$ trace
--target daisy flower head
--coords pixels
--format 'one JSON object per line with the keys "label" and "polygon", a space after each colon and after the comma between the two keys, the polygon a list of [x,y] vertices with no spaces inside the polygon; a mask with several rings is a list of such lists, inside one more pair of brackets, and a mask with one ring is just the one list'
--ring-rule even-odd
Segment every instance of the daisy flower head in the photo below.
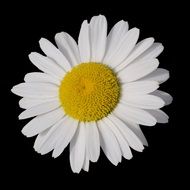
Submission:
{"label": "daisy flower head", "polygon": [[139,125],[153,126],[157,123],[168,123],[168,117],[164,112],[160,110],[163,106],[171,103],[172,98],[168,93],[158,90],[160,84],[166,81],[169,77],[169,72],[163,68],[158,68],[159,64],[157,57],[163,51],[163,47],[161,43],[155,43],[153,38],[147,38],[137,43],[139,35],[139,29],[135,28],[129,29],[128,23],[122,20],[115,24],[107,36],[107,22],[105,16],[93,16],[89,23],[87,20],[83,21],[79,34],[78,43],[66,32],[62,32],[55,35],[56,46],[46,39],[41,38],[39,42],[41,49],[45,55],[34,52],[29,54],[29,60],[42,72],[34,72],[26,74],[24,78],[24,82],[17,85],[12,88],[13,93],[22,97],[19,103],[20,107],[26,110],[19,115],[19,119],[25,119],[35,117],[23,127],[22,132],[25,136],[30,137],[37,135],[34,145],[34,149],[39,153],[43,155],[52,151],[52,156],[55,158],[59,156],[69,144],[70,148],[70,163],[72,171],[78,173],[82,170],[89,171],[89,162],[96,162],[100,156],[100,146],[106,156],[112,164],[116,165],[121,162],[122,156],[127,159],[132,159],[131,148],[142,153],[144,146],[148,146],[147,141],[141,130]]}

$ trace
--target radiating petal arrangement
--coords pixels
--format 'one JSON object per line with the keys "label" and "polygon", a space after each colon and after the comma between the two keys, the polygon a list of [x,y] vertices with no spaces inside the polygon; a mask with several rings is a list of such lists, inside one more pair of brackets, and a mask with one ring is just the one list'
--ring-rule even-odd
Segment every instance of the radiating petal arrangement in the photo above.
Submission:
{"label": "radiating petal arrangement", "polygon": [[28,137],[37,136],[34,145],[34,149],[39,153],[43,155],[52,151],[52,156],[55,158],[59,156],[69,144],[70,148],[70,164],[73,172],[78,173],[82,170],[89,171],[90,162],[97,162],[100,155],[100,147],[108,159],[113,165],[117,165],[121,161],[123,157],[128,160],[132,158],[131,148],[141,153],[148,143],[139,125],[152,126],[158,123],[167,123],[169,117],[160,109],[164,106],[172,103],[172,97],[168,93],[158,90],[159,86],[169,78],[169,73],[166,69],[158,68],[159,62],[157,58],[164,48],[161,43],[154,42],[154,38],[150,37],[138,42],[140,30],[136,28],[129,29],[128,23],[122,20],[115,24],[109,33],[107,31],[107,19],[102,15],[91,17],[90,23],[86,19],[82,24],[79,34],[78,43],[66,32],[60,32],[55,35],[56,46],[46,39],[41,38],[39,42],[40,47],[45,56],[35,52],[29,53],[29,59],[40,71],[26,74],[24,78],[24,82],[14,86],[11,91],[22,98],[19,102],[19,106],[25,110],[19,115],[19,119],[33,118],[22,128],[22,133]]}

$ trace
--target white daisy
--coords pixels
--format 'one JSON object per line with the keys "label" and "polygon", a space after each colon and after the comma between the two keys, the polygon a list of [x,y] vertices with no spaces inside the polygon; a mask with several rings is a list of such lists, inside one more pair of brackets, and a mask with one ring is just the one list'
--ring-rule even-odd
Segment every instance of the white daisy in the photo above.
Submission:
{"label": "white daisy", "polygon": [[29,55],[30,60],[41,72],[34,72],[26,74],[24,82],[13,87],[11,92],[23,97],[19,103],[20,107],[26,109],[19,115],[19,119],[26,119],[32,117],[36,117],[23,127],[22,133],[28,137],[38,135],[34,144],[34,150],[43,155],[53,150],[52,156],[56,158],[62,153],[66,146],[70,143],[70,164],[73,172],[79,173],[82,169],[89,171],[89,161],[96,162],[100,154],[100,146],[112,164],[117,165],[121,160],[122,156],[127,159],[132,159],[132,154],[130,148],[140,152],[144,149],[144,145],[149,145],[138,124],[152,126],[157,122],[164,123],[168,122],[168,117],[160,108],[172,102],[172,97],[168,94],[162,91],[158,90],[160,84],[166,81],[169,77],[169,72],[164,69],[158,68],[159,62],[156,58],[163,50],[163,46],[159,43],[154,43],[154,38],[147,38],[137,43],[139,35],[139,29],[135,28],[128,30],[128,23],[122,20],[115,25],[107,36],[107,22],[104,16],[101,15],[92,17],[90,24],[86,19],[82,24],[77,45],[75,41],[70,35],[64,32],[56,34],[55,39],[58,49],[49,40],[42,38],[39,42],[40,46],[45,55],[34,52]]}

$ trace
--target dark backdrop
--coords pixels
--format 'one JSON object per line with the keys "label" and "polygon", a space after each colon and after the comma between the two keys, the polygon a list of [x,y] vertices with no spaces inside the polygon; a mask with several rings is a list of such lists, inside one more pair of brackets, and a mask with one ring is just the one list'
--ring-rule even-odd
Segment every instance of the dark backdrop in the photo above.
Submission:
{"label": "dark backdrop", "polygon": [[[3,107],[2,116],[3,122],[1,126],[3,130],[2,135],[1,153],[3,160],[3,176],[10,181],[5,185],[22,185],[26,188],[38,183],[42,185],[61,185],[63,189],[65,184],[68,181],[75,185],[77,179],[85,180],[82,187],[93,187],[96,183],[101,187],[99,179],[103,180],[105,184],[114,184],[123,185],[126,189],[130,186],[140,185],[142,188],[162,186],[176,184],[178,183],[179,156],[178,129],[179,125],[177,117],[177,52],[176,45],[178,41],[176,38],[180,24],[179,17],[180,6],[156,1],[141,3],[136,0],[133,4],[131,1],[99,2],[94,1],[82,2],[74,2],[56,1],[40,3],[26,1],[28,2],[16,3],[10,2],[1,8],[5,10],[1,17],[3,26],[2,29],[2,41],[5,42],[1,63],[4,67],[1,70],[1,85],[5,90],[0,94],[3,95],[2,102]],[[22,110],[18,107],[18,102],[20,98],[9,92],[12,86],[21,82],[25,74],[37,70],[28,59],[28,54],[33,51],[41,52],[38,44],[39,38],[44,37],[53,42],[56,32],[65,31],[77,39],[81,23],[84,19],[89,19],[96,14],[103,14],[107,17],[109,25],[109,29],[118,21],[122,19],[128,21],[130,27],[136,27],[140,28],[140,39],[148,37],[154,37],[156,41],[162,42],[165,48],[164,52],[159,56],[160,66],[169,70],[171,77],[166,83],[161,85],[161,89],[170,93],[175,98],[172,104],[163,109],[170,117],[168,124],[158,124],[153,127],[142,127],[144,133],[149,143],[149,147],[145,149],[143,153],[138,153],[133,150],[133,159],[129,161],[124,160],[116,167],[111,164],[102,153],[98,162],[90,164],[90,171],[87,173],[83,171],[78,175],[71,172],[69,161],[69,152],[67,148],[61,156],[54,160],[50,154],[42,156],[33,150],[33,145],[35,138],[27,138],[21,134],[21,130],[27,121],[18,121],[17,117]],[[93,181],[90,186],[86,184],[91,178]],[[23,182],[27,182],[25,186]]]}

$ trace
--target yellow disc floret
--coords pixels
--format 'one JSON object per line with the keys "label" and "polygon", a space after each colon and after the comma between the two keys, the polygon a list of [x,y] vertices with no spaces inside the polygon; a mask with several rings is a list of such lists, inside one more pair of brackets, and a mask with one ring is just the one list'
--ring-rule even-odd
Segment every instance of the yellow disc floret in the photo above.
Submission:
{"label": "yellow disc floret", "polygon": [[91,62],[89,63],[82,63],[74,67],[71,71],[66,74],[61,83],[59,93],[61,104],[66,114],[80,121],[96,121],[101,119],[109,114],[114,109],[117,104],[119,100],[120,92],[120,87],[119,82],[115,74],[109,67],[104,64]]}

